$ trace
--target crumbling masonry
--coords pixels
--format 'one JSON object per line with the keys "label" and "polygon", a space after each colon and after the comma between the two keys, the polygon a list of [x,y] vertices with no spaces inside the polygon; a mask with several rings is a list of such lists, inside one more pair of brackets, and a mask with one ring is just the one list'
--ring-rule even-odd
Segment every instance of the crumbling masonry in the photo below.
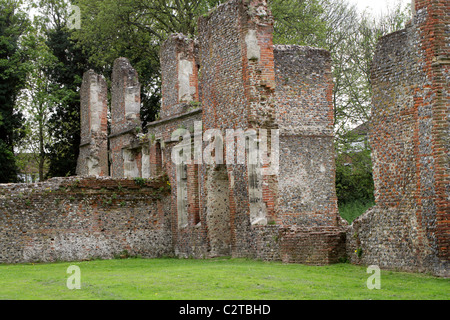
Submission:
{"label": "crumbling masonry", "polygon": [[96,74],[92,71],[88,71],[84,75],[80,94],[82,98],[80,107],[81,113],[81,138],[79,159],[77,165],[77,175],[83,175],[106,176],[109,174],[108,163],[108,143],[107,139],[108,135],[107,120],[108,109],[107,100],[107,87],[106,80],[101,76]]}
{"label": "crumbling masonry", "polygon": [[[349,242],[348,249],[353,261],[385,267],[427,271],[437,274],[449,276],[450,244],[450,134],[449,130],[450,116],[449,90],[450,78],[450,2],[446,0],[416,0],[413,4],[414,14],[412,22],[405,29],[389,35],[380,40],[372,66],[373,100],[371,142],[373,151],[374,175],[377,205],[354,223],[348,237]],[[355,250],[363,253],[360,259],[354,254]]]}
{"label": "crumbling masonry", "polygon": [[[108,111],[106,81],[91,71],[85,73],[81,92],[82,140],[76,178],[57,179],[35,186],[0,186],[2,205],[20,212],[20,221],[7,210],[1,215],[0,262],[51,261],[94,257],[111,258],[122,252],[147,257],[173,256],[203,258],[231,256],[319,265],[335,263],[348,258],[354,263],[375,264],[384,267],[448,275],[449,247],[449,92],[448,1],[416,1],[414,21],[406,29],[381,39],[373,65],[374,103],[371,140],[373,151],[377,205],[349,227],[341,220],[338,213],[335,183],[333,84],[330,54],[325,50],[307,47],[272,45],[273,19],[265,0],[230,0],[198,20],[199,34],[195,41],[180,34],[171,35],[161,47],[162,103],[159,119],[148,125],[144,136],[140,120],[140,85],[137,74],[126,58],[116,59],[112,78],[109,134],[107,129]],[[270,163],[259,165],[251,162],[250,144],[255,143],[261,149],[263,131],[267,134],[266,150]],[[200,161],[194,151],[191,161],[177,162],[173,159],[199,147],[217,161]],[[242,141],[241,132],[259,132],[259,140],[244,139],[244,154],[229,152]],[[40,204],[47,202],[46,218]],[[218,149],[218,142],[224,142],[224,150]],[[12,191],[21,189],[19,195],[11,196]]]}

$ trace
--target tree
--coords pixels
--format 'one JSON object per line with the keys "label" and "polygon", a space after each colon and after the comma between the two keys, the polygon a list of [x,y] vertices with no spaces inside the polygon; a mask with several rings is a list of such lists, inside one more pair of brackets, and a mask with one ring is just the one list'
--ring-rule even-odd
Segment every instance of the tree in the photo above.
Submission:
{"label": "tree", "polygon": [[0,164],[0,183],[12,182],[16,182],[18,173],[14,155],[14,147],[20,141],[22,137],[18,130],[23,125],[23,115],[15,109],[15,104],[18,94],[24,85],[28,67],[26,54],[25,50],[21,47],[21,37],[26,31],[29,25],[29,21],[24,12],[20,10],[21,1],[12,0],[0,0]]}
{"label": "tree", "polygon": [[47,44],[51,52],[57,58],[57,63],[48,69],[48,76],[53,85],[50,92],[56,97],[52,109],[52,114],[48,121],[48,125],[51,133],[52,141],[48,146],[49,152],[50,169],[48,173],[49,177],[68,176],[76,175],[76,168],[79,151],[80,139],[80,90],[83,73],[91,67],[87,61],[87,57],[71,38],[71,32],[64,26],[61,26],[47,31]]}
{"label": "tree", "polygon": [[27,102],[27,125],[22,132],[27,133],[26,145],[21,147],[25,150],[31,150],[38,155],[42,175],[42,167],[45,160],[49,162],[48,177],[75,175],[80,141],[80,88],[83,74],[89,67],[86,56],[71,38],[71,31],[66,27],[68,14],[68,2],[63,0],[37,0],[29,4],[39,12],[35,18],[33,30],[25,39],[31,57],[30,62],[32,66],[28,75],[28,91],[23,97],[23,101]]}
{"label": "tree", "polygon": [[[79,0],[75,2],[81,9],[81,30],[75,30],[73,36],[80,44],[85,52],[90,56],[89,61],[109,79],[114,60],[121,56],[127,57],[139,74],[142,85],[142,105],[141,118],[145,127],[146,123],[154,120],[160,108],[160,68],[159,53],[161,43],[167,39],[171,33],[180,33],[192,37],[197,34],[197,21],[199,17],[206,13],[225,0]],[[275,26],[275,39],[277,43],[299,43],[304,44],[321,37],[326,25],[320,19],[322,10],[317,0],[271,0],[270,4],[277,22]]]}
{"label": "tree", "polygon": [[404,27],[409,15],[408,8],[403,8],[399,2],[383,16],[377,17],[366,11],[361,13],[357,11],[355,7],[342,0],[332,0],[337,2],[337,6],[328,8],[333,12],[328,16],[335,16],[330,20],[334,22],[329,27],[330,40],[327,41],[327,49],[332,52],[335,84],[334,93],[336,135],[339,143],[345,143],[347,133],[359,125],[369,122],[371,115],[372,92],[370,76],[372,60],[379,38]]}
{"label": "tree", "polygon": [[327,25],[326,21],[321,18],[324,13],[324,9],[318,0],[271,0],[269,1],[274,19],[274,43],[278,44],[317,45],[324,43]]}
{"label": "tree", "polygon": [[[399,2],[383,16],[375,17],[368,12],[359,12],[345,0],[322,0],[324,11],[324,20],[328,22],[327,33],[325,47],[331,52],[333,60],[333,69],[335,85],[333,94],[335,110],[335,125],[337,158],[336,165],[336,186],[340,205],[357,201],[365,203],[374,201],[374,189],[370,146],[367,142],[368,129],[361,136],[355,128],[368,127],[371,119],[372,90],[370,76],[371,65],[378,41],[380,37],[403,28],[410,15],[407,8],[403,8]],[[355,145],[361,146],[355,149]]]}
{"label": "tree", "polygon": [[73,37],[89,57],[89,62],[108,79],[110,79],[114,60],[122,56],[128,58],[133,66],[138,72],[142,86],[141,100],[142,102],[141,117],[144,129],[148,122],[154,121],[159,111],[161,95],[160,90],[161,85],[159,52],[161,43],[172,33],[182,33],[188,36],[196,35],[197,28],[197,18],[224,0],[176,0],[172,1],[168,0],[79,0],[75,2],[81,9],[81,29],[73,31]]}
{"label": "tree", "polygon": [[42,33],[44,29],[40,19],[36,19],[34,25],[23,39],[23,43],[27,50],[29,57],[30,68],[28,74],[25,88],[22,92],[17,103],[26,115],[26,119],[23,131],[25,137],[20,145],[22,153],[29,153],[38,165],[40,182],[44,180],[44,167],[48,159],[48,146],[52,144],[52,136],[48,122],[54,109],[54,106],[66,100],[66,96],[71,94],[64,87],[60,87],[51,82],[49,76],[49,70],[54,69],[58,61],[52,53],[46,43],[47,39],[45,34]]}

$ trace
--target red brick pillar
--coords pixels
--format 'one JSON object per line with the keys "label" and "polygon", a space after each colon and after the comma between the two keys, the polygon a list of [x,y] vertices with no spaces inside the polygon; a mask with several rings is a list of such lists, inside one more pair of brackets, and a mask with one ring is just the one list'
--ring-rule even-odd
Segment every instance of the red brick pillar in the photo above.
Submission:
{"label": "red brick pillar", "polygon": [[[405,28],[380,39],[374,59],[372,70],[373,99],[371,141],[374,170],[375,193],[377,205],[364,221],[377,221],[372,223],[361,223],[359,232],[360,243],[371,244],[364,251],[365,263],[372,263],[377,259],[390,266],[400,266],[416,270],[425,268],[437,274],[448,273],[450,238],[450,182],[450,149],[449,120],[450,115],[449,90],[450,59],[449,34],[450,1],[446,0],[416,0],[413,21]],[[383,252],[379,251],[380,246],[384,248]]]}
{"label": "red brick pillar", "polygon": [[[418,108],[429,103],[432,113],[425,115],[419,113],[419,121],[431,124],[431,136],[428,142],[432,144],[429,155],[430,161],[419,161],[416,165],[426,167],[434,164],[434,184],[428,187],[423,185],[418,180],[420,192],[417,196],[420,204],[432,203],[435,208],[435,227],[427,227],[427,237],[436,238],[438,250],[438,256],[443,259],[450,260],[450,152],[450,127],[449,123],[450,111],[450,76],[450,0],[415,0],[415,15],[413,23],[415,23],[419,34],[420,48],[424,55],[423,71],[428,79],[424,88],[427,92],[422,99],[416,101]],[[422,223],[429,226],[427,209],[421,216]],[[424,154],[419,148],[418,155]],[[430,197],[430,189],[435,194]]]}

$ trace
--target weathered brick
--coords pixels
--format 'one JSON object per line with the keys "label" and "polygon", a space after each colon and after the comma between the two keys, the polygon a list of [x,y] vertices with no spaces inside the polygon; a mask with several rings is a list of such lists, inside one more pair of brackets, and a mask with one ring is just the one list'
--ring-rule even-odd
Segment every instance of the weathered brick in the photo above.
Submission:
{"label": "weathered brick", "polygon": [[77,175],[82,176],[109,176],[108,159],[108,140],[107,115],[108,111],[107,98],[107,85],[104,77],[96,74],[91,69],[84,74],[81,89],[81,104],[80,108],[81,118],[81,132],[80,153],[77,165]]}
{"label": "weathered brick", "polygon": [[[442,219],[449,211],[448,201],[450,197],[449,178],[449,157],[450,139],[448,118],[450,113],[449,92],[449,64],[439,62],[437,56],[448,54],[450,9],[448,1],[416,0],[413,21],[407,28],[382,38],[379,43],[372,68],[373,100],[371,142],[373,153],[376,206],[355,223],[350,232],[358,237],[349,244],[349,252],[356,261],[388,267],[409,270],[424,270],[440,275],[449,275],[449,244],[450,234],[446,229],[449,220]],[[358,260],[352,252],[359,245],[365,254]]]}
{"label": "weathered brick", "polygon": [[165,179],[150,181],[142,186],[137,186],[134,180],[121,179],[72,177],[73,178],[56,178],[42,183],[32,184],[0,185],[0,259],[0,263],[21,263],[89,260],[94,258],[109,259],[123,255],[126,249],[128,255],[152,258],[171,255],[170,204],[170,196]]}

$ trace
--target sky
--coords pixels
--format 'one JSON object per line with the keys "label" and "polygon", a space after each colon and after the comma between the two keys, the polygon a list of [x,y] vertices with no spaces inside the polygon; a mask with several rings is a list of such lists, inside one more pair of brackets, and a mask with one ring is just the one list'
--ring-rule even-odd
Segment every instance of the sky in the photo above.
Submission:
{"label": "sky", "polygon": [[349,2],[356,4],[361,11],[365,9],[369,9],[373,11],[373,13],[377,15],[386,12],[387,8],[391,6],[392,7],[396,2],[397,1],[401,2],[403,6],[405,6],[410,3],[411,3],[411,0],[349,0]]}

